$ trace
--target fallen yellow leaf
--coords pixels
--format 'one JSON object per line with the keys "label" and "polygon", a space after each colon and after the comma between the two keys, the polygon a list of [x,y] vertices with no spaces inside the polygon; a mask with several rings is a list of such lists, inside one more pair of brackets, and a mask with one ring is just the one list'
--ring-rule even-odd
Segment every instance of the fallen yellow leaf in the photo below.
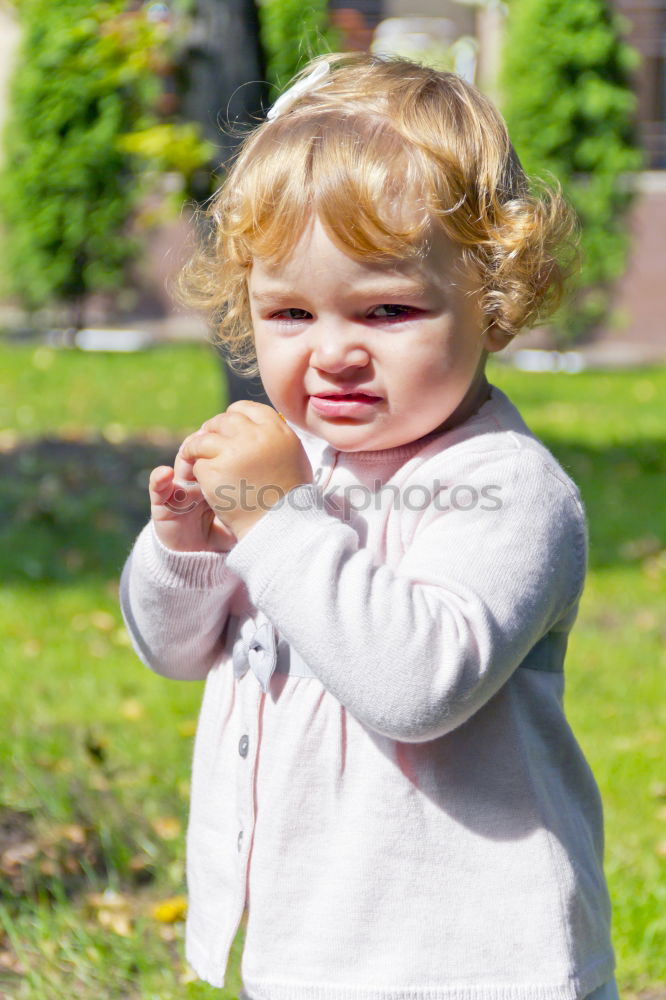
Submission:
{"label": "fallen yellow leaf", "polygon": [[87,831],[81,824],[65,824],[57,828],[57,832],[64,838],[75,844],[80,845],[85,845],[87,838]]}
{"label": "fallen yellow leaf", "polygon": [[185,897],[180,896],[167,899],[153,907],[152,912],[153,918],[159,922],[169,924],[184,920],[187,912],[187,901]]}
{"label": "fallen yellow leaf", "polygon": [[100,909],[97,914],[97,918],[100,925],[105,928],[122,937],[130,937],[132,933],[132,923],[128,914],[111,910]]}
{"label": "fallen yellow leaf", "polygon": [[86,896],[86,905],[95,912],[96,919],[101,926],[122,937],[129,937],[132,933],[132,921],[130,913],[130,898],[112,890],[107,889],[102,893],[91,893]]}
{"label": "fallen yellow leaf", "polygon": [[36,841],[29,840],[25,840],[5,850],[0,858],[0,870],[7,872],[11,871],[31,861],[36,858],[39,852],[39,847]]}
{"label": "fallen yellow leaf", "polygon": [[91,908],[96,909],[100,908],[121,910],[120,909],[127,908],[128,904],[126,897],[121,894],[110,889],[106,889],[103,893],[90,893],[86,895],[85,900],[87,905]]}
{"label": "fallen yellow leaf", "polygon": [[182,827],[180,820],[175,817],[168,816],[166,817],[158,817],[152,820],[151,825],[158,836],[165,840],[174,840],[180,835]]}
{"label": "fallen yellow leaf", "polygon": [[130,870],[137,875],[140,875],[149,871],[152,866],[152,860],[147,854],[137,854],[130,859],[129,864]]}

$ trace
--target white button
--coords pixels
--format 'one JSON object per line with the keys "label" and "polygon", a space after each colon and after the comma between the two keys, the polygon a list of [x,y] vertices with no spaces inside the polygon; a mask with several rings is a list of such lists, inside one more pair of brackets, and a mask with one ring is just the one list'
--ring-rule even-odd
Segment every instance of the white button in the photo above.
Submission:
{"label": "white button", "polygon": [[239,748],[238,746],[240,756],[244,758],[248,755],[249,742],[249,738],[247,735],[243,735],[239,741]]}
{"label": "white button", "polygon": [[239,852],[241,851],[242,847],[243,831],[241,830],[238,835],[237,844],[237,848]]}

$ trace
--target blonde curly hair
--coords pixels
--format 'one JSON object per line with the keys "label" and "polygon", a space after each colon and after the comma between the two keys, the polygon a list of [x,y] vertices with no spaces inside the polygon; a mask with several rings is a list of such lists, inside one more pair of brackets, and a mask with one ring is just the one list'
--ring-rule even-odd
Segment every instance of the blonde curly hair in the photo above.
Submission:
{"label": "blonde curly hair", "polygon": [[262,123],[245,139],[223,185],[208,207],[206,225],[208,236],[180,278],[181,299],[212,317],[217,339],[235,370],[248,375],[257,373],[246,281],[254,258],[273,265],[290,253],[314,216],[318,216],[333,242],[350,255],[367,261],[402,260],[427,253],[429,232],[437,225],[460,247],[463,262],[475,268],[481,304],[486,320],[511,336],[549,314],[559,302],[563,280],[574,258],[575,221],[557,186],[532,192],[499,113],[483,94],[454,74],[430,69],[401,59],[362,54],[320,57],[309,64],[296,79],[302,79],[323,61],[329,66],[314,88],[297,94],[275,118]]}

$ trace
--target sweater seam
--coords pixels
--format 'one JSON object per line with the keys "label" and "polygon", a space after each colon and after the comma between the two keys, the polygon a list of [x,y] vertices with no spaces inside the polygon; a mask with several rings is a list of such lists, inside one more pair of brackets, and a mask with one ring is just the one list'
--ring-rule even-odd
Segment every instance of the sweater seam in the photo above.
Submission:
{"label": "sweater seam", "polygon": [[567,607],[567,611],[581,596],[584,588],[587,569],[586,546],[586,522],[584,509],[579,499],[569,483],[558,474],[557,469],[547,464],[546,469],[562,486],[574,507],[576,531],[576,536],[574,541],[578,566],[578,570],[572,598]]}

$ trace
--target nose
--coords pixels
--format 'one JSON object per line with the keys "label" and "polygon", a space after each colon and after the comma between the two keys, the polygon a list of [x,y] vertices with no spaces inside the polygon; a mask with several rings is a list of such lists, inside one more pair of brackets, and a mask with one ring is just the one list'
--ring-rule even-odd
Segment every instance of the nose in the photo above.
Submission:
{"label": "nose", "polygon": [[358,335],[359,331],[351,329],[345,324],[339,322],[317,324],[318,328],[312,330],[312,341],[310,362],[312,367],[337,375],[347,369],[365,367],[370,361],[370,352]]}

